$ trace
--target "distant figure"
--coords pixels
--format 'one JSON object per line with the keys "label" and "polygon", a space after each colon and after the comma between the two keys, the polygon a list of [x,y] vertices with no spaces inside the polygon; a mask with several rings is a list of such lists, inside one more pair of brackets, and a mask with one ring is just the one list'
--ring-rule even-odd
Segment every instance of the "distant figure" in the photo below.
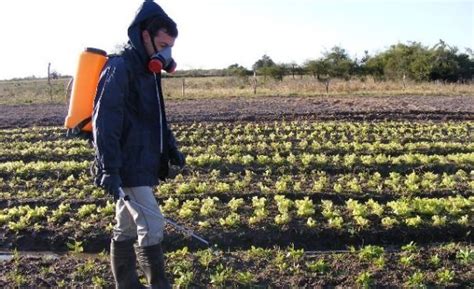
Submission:
{"label": "distant figure", "polygon": [[[121,197],[120,188],[133,201],[152,210],[155,215],[162,215],[154,195],[154,187],[168,176],[170,163],[181,167],[185,166],[185,157],[178,149],[174,136],[167,123],[161,83],[161,70],[172,71],[176,65],[171,57],[171,49],[178,34],[176,24],[154,1],[144,1],[128,30],[129,41],[127,47],[117,55],[110,56],[102,71],[95,98],[92,118],[94,143],[97,174],[95,178],[96,183],[112,195],[116,201],[116,221],[110,246],[111,264],[116,288],[143,288],[138,279],[135,265],[137,257],[151,288],[172,288],[165,274],[163,253],[161,243],[163,239],[164,221]],[[137,241],[135,255],[134,246]]]}

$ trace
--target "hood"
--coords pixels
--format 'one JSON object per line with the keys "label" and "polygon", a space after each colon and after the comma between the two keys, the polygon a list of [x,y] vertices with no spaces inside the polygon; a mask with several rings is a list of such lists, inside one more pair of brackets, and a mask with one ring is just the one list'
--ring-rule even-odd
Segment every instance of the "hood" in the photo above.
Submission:
{"label": "hood", "polygon": [[153,16],[164,17],[169,18],[162,8],[152,0],[145,0],[141,6],[138,10],[134,19],[130,25],[128,29],[129,45],[131,48],[135,49],[141,59],[143,63],[147,63],[149,57],[146,52],[145,48],[142,42],[141,30],[140,27],[142,22],[149,18]]}

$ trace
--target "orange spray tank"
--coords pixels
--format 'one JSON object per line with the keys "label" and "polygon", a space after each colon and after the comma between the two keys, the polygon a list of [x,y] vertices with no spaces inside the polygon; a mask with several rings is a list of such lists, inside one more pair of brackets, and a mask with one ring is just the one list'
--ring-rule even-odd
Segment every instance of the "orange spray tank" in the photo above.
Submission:
{"label": "orange spray tank", "polygon": [[99,78],[103,67],[107,60],[107,55],[105,51],[94,48],[87,48],[80,55],[79,61],[75,77],[73,83],[71,98],[69,104],[68,114],[65,120],[65,125],[68,135],[78,135],[82,132],[89,133],[92,131],[92,123],[91,119],[93,108],[93,102],[96,94]]}

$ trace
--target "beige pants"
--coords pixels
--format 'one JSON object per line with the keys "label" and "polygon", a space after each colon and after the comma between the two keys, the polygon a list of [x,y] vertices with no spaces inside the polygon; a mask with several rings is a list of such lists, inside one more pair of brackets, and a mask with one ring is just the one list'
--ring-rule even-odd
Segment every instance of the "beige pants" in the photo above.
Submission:
{"label": "beige pants", "polygon": [[155,216],[136,205],[122,199],[118,200],[116,204],[116,224],[113,231],[113,239],[116,241],[121,241],[138,238],[138,246],[144,247],[154,245],[159,243],[163,240],[164,220],[153,192],[153,187],[142,186],[140,187],[133,187],[123,188],[125,194],[129,196],[130,199],[151,210],[162,217],[160,218]]}

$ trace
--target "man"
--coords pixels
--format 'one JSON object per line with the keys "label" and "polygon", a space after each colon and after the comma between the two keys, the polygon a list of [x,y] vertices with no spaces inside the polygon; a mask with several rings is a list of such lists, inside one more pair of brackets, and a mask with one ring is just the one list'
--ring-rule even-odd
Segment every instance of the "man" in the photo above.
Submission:
{"label": "man", "polygon": [[168,175],[169,163],[183,167],[185,163],[184,155],[178,151],[175,139],[167,123],[161,87],[161,69],[173,70],[175,64],[171,57],[171,49],[178,34],[175,22],[154,1],[144,1],[128,30],[129,41],[127,46],[120,55],[109,57],[100,77],[96,96],[94,101],[93,122],[93,131],[97,170],[96,183],[113,195],[116,201],[116,221],[111,242],[111,266],[117,288],[143,288],[138,279],[136,271],[136,261],[137,257],[151,288],[172,288],[165,274],[162,247],[164,220],[119,197],[120,187],[131,200],[152,210],[161,216],[152,188]]}

